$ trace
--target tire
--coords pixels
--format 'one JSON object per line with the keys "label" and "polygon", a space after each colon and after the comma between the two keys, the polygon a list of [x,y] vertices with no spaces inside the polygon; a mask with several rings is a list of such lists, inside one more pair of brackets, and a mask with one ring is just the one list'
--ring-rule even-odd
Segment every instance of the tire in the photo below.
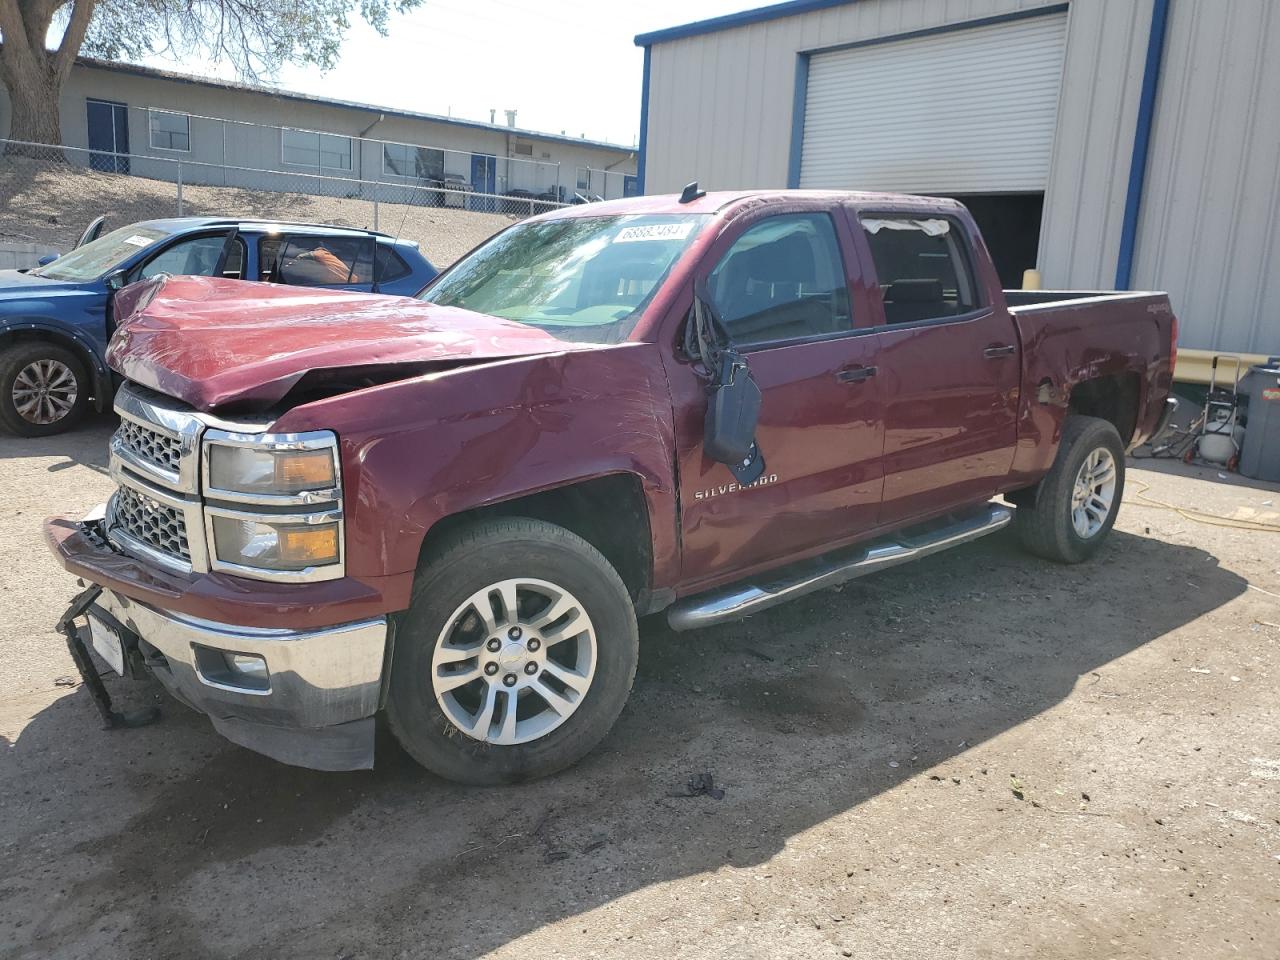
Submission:
{"label": "tire", "polygon": [[[1015,525],[1025,548],[1041,558],[1074,565],[1091,557],[1107,538],[1114,524],[1122,497],[1125,477],[1124,446],[1116,429],[1110,422],[1093,417],[1069,415],[1064,425],[1057,455],[1050,471],[1042,480],[1034,505],[1018,506],[1015,517]],[[1106,483],[1099,483],[1088,488],[1097,496],[1087,498],[1088,508],[1081,508],[1088,530],[1079,529],[1077,482],[1087,461],[1096,456],[1099,460],[1094,477],[1104,477],[1107,458],[1115,470],[1109,498],[1105,498]],[[1104,517],[1098,505],[1103,499],[1108,504]]]}
{"label": "tire", "polygon": [[[478,785],[514,783],[546,776],[571,765],[595,747],[608,733],[629,697],[638,659],[638,631],[633,602],[617,572],[592,545],[565,529],[537,519],[501,518],[477,523],[450,535],[423,561],[408,610],[397,625],[386,708],[390,728],[404,749],[423,767],[449,780]],[[516,581],[516,617],[507,616],[501,588]],[[557,602],[577,612],[554,618],[537,628]],[[505,684],[515,679],[517,716],[509,721],[510,693]],[[480,618],[478,602],[490,603],[488,623]],[[490,724],[483,710],[492,701]],[[459,685],[442,691],[456,677]]]}
{"label": "tire", "polygon": [[[5,431],[23,437],[39,437],[57,434],[72,428],[84,415],[89,400],[90,384],[83,362],[71,350],[47,341],[32,341],[13,346],[0,353],[0,425]],[[52,392],[33,395],[30,390],[53,387]],[[19,400],[26,400],[35,406],[20,408]]]}

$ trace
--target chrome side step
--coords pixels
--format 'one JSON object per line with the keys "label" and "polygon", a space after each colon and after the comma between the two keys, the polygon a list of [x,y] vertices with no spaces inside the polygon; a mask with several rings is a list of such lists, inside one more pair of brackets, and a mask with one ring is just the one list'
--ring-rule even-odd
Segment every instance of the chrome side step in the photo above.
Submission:
{"label": "chrome side step", "polygon": [[678,631],[697,629],[745,617],[798,597],[949,548],[995,532],[1008,524],[1013,518],[1013,510],[1001,504],[988,503],[977,513],[900,531],[897,535],[839,553],[820,557],[761,575],[765,580],[756,578],[680,600],[667,609],[669,627]]}

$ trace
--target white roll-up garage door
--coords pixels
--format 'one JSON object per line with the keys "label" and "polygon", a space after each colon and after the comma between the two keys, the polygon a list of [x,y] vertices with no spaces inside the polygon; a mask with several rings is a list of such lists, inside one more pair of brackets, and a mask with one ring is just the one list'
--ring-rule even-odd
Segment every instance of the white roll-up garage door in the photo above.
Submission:
{"label": "white roll-up garage door", "polygon": [[910,39],[813,54],[809,65],[800,172],[800,187],[947,193],[1005,193],[1044,190],[1047,183],[1062,72],[1066,32],[1065,12]]}

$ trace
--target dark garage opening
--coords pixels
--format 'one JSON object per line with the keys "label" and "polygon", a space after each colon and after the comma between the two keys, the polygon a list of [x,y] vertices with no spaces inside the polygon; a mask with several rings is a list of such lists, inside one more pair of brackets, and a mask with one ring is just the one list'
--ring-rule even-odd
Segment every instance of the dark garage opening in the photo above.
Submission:
{"label": "dark garage opening", "polygon": [[953,198],[965,204],[973,216],[986,242],[1003,287],[1007,289],[1021,288],[1023,272],[1036,266],[1044,193],[998,195],[953,195]]}

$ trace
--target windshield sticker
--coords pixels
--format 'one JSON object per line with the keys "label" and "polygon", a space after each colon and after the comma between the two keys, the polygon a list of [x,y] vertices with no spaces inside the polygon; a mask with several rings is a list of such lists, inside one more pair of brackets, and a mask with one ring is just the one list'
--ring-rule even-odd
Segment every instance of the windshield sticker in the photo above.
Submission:
{"label": "windshield sticker", "polygon": [[133,235],[123,240],[124,243],[140,247],[144,247],[148,246],[153,242],[150,238],[140,235]]}
{"label": "windshield sticker", "polygon": [[612,243],[620,243],[650,241],[681,240],[686,239],[694,226],[694,221],[656,224],[625,227],[613,238]]}

